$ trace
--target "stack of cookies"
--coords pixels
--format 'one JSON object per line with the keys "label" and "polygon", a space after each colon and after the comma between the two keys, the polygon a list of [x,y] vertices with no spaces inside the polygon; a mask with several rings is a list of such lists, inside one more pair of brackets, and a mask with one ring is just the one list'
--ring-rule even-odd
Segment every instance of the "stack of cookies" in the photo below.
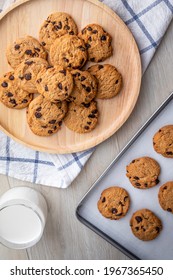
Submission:
{"label": "stack of cookies", "polygon": [[99,116],[96,99],[105,99],[114,97],[120,92],[122,85],[122,76],[114,66],[109,64],[102,65],[98,64],[93,65],[87,70],[82,70],[88,61],[99,63],[105,60],[112,55],[113,51],[111,43],[113,38],[98,24],[88,24],[82,31],[78,33],[78,29],[76,24],[70,15],[62,12],[57,12],[48,16],[41,26],[39,33],[39,40],[29,36],[17,40],[8,47],[6,53],[8,62],[13,70],[0,78],[0,99],[3,104],[9,108],[20,109],[27,107],[27,121],[33,133],[40,136],[48,136],[54,134],[60,129],[63,119],[65,124],[69,129],[79,133],[87,133],[94,129],[97,125]]}

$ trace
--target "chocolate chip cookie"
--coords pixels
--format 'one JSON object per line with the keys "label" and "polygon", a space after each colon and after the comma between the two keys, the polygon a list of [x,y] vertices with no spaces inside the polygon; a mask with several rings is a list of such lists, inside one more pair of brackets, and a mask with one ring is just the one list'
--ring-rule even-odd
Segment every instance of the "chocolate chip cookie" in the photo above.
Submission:
{"label": "chocolate chip cookie", "polygon": [[87,51],[85,46],[84,41],[75,35],[64,35],[54,41],[55,42],[51,45],[50,52],[50,60],[53,66],[54,65],[61,65],[66,68],[69,69],[79,69],[83,67],[86,62],[87,58]]}
{"label": "chocolate chip cookie", "polygon": [[158,236],[162,229],[162,224],[159,218],[151,211],[147,209],[143,209],[136,211],[133,215],[130,221],[130,226],[133,233],[138,239],[145,241],[153,240],[154,239]]}
{"label": "chocolate chip cookie", "polygon": [[37,76],[36,84],[38,92],[44,96],[46,98],[52,102],[56,103],[67,99],[70,95],[72,91],[73,87],[73,79],[72,74],[61,66],[57,66],[53,67],[48,66],[46,69],[42,69]]}
{"label": "chocolate chip cookie", "polygon": [[88,59],[93,62],[99,62],[104,61],[104,60],[112,55],[113,51],[111,44],[112,40],[111,36],[99,25],[97,24],[89,24],[79,33],[79,37],[84,40],[86,48],[88,49]]}
{"label": "chocolate chip cookie", "polygon": [[42,69],[43,68],[48,66],[48,62],[46,60],[39,58],[33,58],[22,62],[15,70],[15,76],[18,78],[20,87],[25,90],[31,93],[37,93],[36,80],[38,74]]}
{"label": "chocolate chip cookie", "polygon": [[80,106],[74,103],[73,102],[69,104],[69,109],[67,114],[64,120],[65,125],[71,130],[72,130],[78,133],[87,133],[91,131],[96,127],[98,120],[98,115],[97,104],[95,101],[91,101],[91,103],[89,103],[87,107],[85,106]]}
{"label": "chocolate chip cookie", "polygon": [[87,107],[89,102],[90,102],[95,98],[97,91],[97,82],[94,76],[93,76],[87,71],[74,70],[70,73],[72,73],[74,80],[74,87],[72,92],[69,98],[70,101],[74,102],[78,105],[83,105]]}
{"label": "chocolate chip cookie", "polygon": [[130,204],[130,200],[128,192],[124,189],[116,186],[112,187],[110,187],[104,190],[101,194],[101,196],[99,200],[97,205],[100,212],[105,218],[108,218],[114,220],[118,220],[125,216],[128,211]]}
{"label": "chocolate chip cookie", "polygon": [[66,101],[60,102],[56,104],[53,103],[48,100],[41,95],[40,95],[34,99],[30,104],[28,108],[27,115],[27,121],[29,125],[30,128],[34,134],[41,136],[49,136],[57,132],[60,128],[62,124],[62,120],[64,117],[67,111],[67,105]]}
{"label": "chocolate chip cookie", "polygon": [[102,65],[96,64],[98,65],[94,65],[89,68],[88,71],[97,78],[98,82],[98,92],[96,97],[102,99],[106,99],[111,98],[117,95],[120,91],[122,87],[122,76],[114,66],[109,64]]}
{"label": "chocolate chip cookie", "polygon": [[33,97],[33,95],[24,90],[20,88],[18,81],[15,77],[14,74],[14,72],[9,72],[5,74],[4,75],[4,76],[0,78],[0,101],[6,106],[10,108],[21,109],[27,107],[28,105],[31,101]]}
{"label": "chocolate chip cookie", "polygon": [[66,34],[73,35],[77,35],[78,31],[76,24],[70,15],[66,13],[60,12],[55,12],[57,13],[50,14],[47,19],[47,20],[44,21],[40,29],[39,34],[39,39],[42,45],[46,50],[50,50],[50,47],[55,40],[60,37],[65,35]]}
{"label": "chocolate chip cookie", "polygon": [[45,59],[47,58],[47,54],[43,48],[38,41],[34,38],[30,36],[26,36],[28,37],[18,39],[7,48],[6,54],[8,62],[9,63],[11,67],[15,69],[20,63],[27,59],[37,57]]}
{"label": "chocolate chip cookie", "polygon": [[127,171],[126,175],[129,179],[132,185],[136,188],[143,189],[147,189],[152,187],[158,184],[159,182],[158,177],[160,173],[160,167],[158,163],[152,158],[148,157],[143,157],[135,159],[126,167],[126,171]]}
{"label": "chocolate chip cookie", "polygon": [[168,125],[159,129],[159,131],[154,135],[153,140],[153,146],[156,152],[160,154],[165,157],[169,158],[173,158],[173,125]]}
{"label": "chocolate chip cookie", "polygon": [[160,205],[162,208],[162,209],[167,211],[173,213],[173,181],[170,181],[166,183],[161,186],[159,190],[158,196]]}

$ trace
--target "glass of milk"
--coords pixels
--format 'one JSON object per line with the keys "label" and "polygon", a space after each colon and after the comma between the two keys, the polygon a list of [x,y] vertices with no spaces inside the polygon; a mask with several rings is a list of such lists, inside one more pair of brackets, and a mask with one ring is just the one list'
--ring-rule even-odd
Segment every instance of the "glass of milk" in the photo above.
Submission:
{"label": "glass of milk", "polygon": [[9,190],[3,194],[0,198],[0,242],[6,246],[13,249],[22,249],[27,248],[32,246],[38,242],[42,236],[44,229],[46,221],[47,215],[47,204],[45,199],[42,194],[31,188],[23,186],[25,187],[16,187]]}

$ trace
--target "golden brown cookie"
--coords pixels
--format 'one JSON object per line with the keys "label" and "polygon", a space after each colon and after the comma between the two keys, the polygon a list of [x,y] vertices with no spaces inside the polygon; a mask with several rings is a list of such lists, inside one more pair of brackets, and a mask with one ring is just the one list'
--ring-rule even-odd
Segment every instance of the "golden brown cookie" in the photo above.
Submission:
{"label": "golden brown cookie", "polygon": [[71,69],[79,69],[83,67],[86,62],[87,58],[87,51],[85,46],[84,41],[75,35],[65,35],[55,40],[50,49],[50,60],[53,66],[54,65],[61,65],[66,68]]}
{"label": "golden brown cookie", "polygon": [[20,63],[27,59],[37,57],[45,59],[47,58],[47,54],[43,48],[38,41],[34,38],[30,36],[26,36],[28,37],[16,39],[17,40],[8,46],[6,53],[7,59],[12,68],[16,68]]}
{"label": "golden brown cookie", "polygon": [[130,181],[133,186],[140,189],[147,189],[152,187],[158,184],[159,182],[158,177],[160,173],[160,167],[158,163],[152,158],[148,157],[143,157],[135,159],[126,167],[127,174],[126,172],[126,175]]}
{"label": "golden brown cookie", "polygon": [[72,73],[74,80],[74,87],[72,92],[69,98],[70,101],[74,102],[78,105],[82,105],[87,106],[89,102],[90,102],[95,98],[97,91],[97,82],[94,76],[93,76],[87,71],[74,70],[70,73]]}
{"label": "golden brown cookie", "polygon": [[120,219],[125,216],[128,211],[130,204],[130,198],[128,193],[125,189],[115,186],[105,189],[101,194],[101,196],[97,204],[99,210],[102,215],[106,218],[113,219],[111,220],[116,220]]}
{"label": "golden brown cookie", "polygon": [[79,133],[87,133],[91,131],[96,127],[98,120],[98,116],[97,103],[94,101],[90,102],[87,107],[85,106],[80,106],[74,103],[73,102],[69,104],[69,109],[67,114],[64,120],[65,125],[71,130],[72,130]]}
{"label": "golden brown cookie", "polygon": [[28,108],[27,115],[27,121],[29,125],[30,128],[34,134],[41,136],[49,136],[57,132],[60,128],[62,123],[62,119],[63,119],[67,111],[67,105],[66,101],[60,102],[56,104],[53,103],[48,100],[41,95],[40,95],[34,99],[30,104]]}
{"label": "golden brown cookie", "polygon": [[130,221],[130,226],[133,233],[138,239],[145,241],[147,241],[155,239],[159,234],[162,229],[162,224],[159,218],[151,211],[147,209],[143,209],[136,211],[133,215]]}
{"label": "golden brown cookie", "polygon": [[70,95],[72,91],[73,87],[73,79],[72,74],[61,66],[57,66],[53,67],[48,66],[47,69],[42,69],[37,76],[36,86],[39,93],[49,100],[56,103],[67,99]]}
{"label": "golden brown cookie", "polygon": [[66,34],[73,35],[77,35],[78,31],[76,24],[70,15],[66,13],[60,12],[55,12],[57,13],[50,14],[47,19],[47,20],[44,21],[40,29],[39,34],[39,39],[42,45],[46,50],[50,50],[50,47],[55,40],[60,37],[65,35]]}
{"label": "golden brown cookie", "polygon": [[173,158],[173,125],[168,125],[159,129],[159,131],[154,135],[153,140],[153,146],[156,152],[160,154],[165,157],[169,158]]}
{"label": "golden brown cookie", "polygon": [[112,98],[113,97],[117,95],[120,91],[122,87],[122,76],[114,66],[109,64],[102,65],[96,64],[98,65],[94,65],[89,68],[88,71],[97,78],[98,82],[98,92],[96,97],[102,99]]}
{"label": "golden brown cookie", "polygon": [[15,70],[15,76],[18,78],[20,87],[25,90],[31,93],[37,93],[36,80],[38,73],[44,68],[48,66],[48,62],[46,60],[39,58],[33,58],[22,62]]}
{"label": "golden brown cookie", "polygon": [[97,24],[89,24],[79,33],[79,37],[84,40],[86,48],[88,49],[88,59],[93,62],[99,62],[104,61],[104,60],[112,55],[113,51],[111,44],[112,40],[111,36],[99,25]]}
{"label": "golden brown cookie", "polygon": [[162,209],[167,211],[173,213],[173,181],[170,181],[166,183],[161,186],[159,190],[158,196],[160,205],[162,208]]}
{"label": "golden brown cookie", "polygon": [[31,101],[33,97],[33,95],[24,90],[20,88],[18,81],[19,80],[15,78],[14,73],[15,72],[9,72],[5,74],[0,79],[0,101],[6,106],[10,108],[21,109],[27,107],[28,105]]}

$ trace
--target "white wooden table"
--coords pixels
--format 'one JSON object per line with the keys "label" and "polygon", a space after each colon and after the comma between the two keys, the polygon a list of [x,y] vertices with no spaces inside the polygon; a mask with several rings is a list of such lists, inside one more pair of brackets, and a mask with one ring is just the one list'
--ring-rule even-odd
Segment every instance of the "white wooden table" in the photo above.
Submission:
{"label": "white wooden table", "polygon": [[[108,140],[97,147],[95,152],[88,162],[79,176],[67,190],[63,190],[37,185],[27,183],[27,185],[42,192],[46,198],[49,206],[49,212],[45,231],[42,240],[31,248],[27,250],[12,250],[0,245],[0,259],[4,260],[7,259],[74,259],[128,259],[127,257],[79,222],[75,216],[75,209],[79,201],[91,185],[113,159],[119,152],[127,142],[155,110],[166,98],[173,89],[173,22],[172,22],[157,52],[144,76],[139,99],[133,112],[128,120],[119,131]],[[13,187],[26,184],[26,183],[1,175],[0,176],[0,194]]]}

